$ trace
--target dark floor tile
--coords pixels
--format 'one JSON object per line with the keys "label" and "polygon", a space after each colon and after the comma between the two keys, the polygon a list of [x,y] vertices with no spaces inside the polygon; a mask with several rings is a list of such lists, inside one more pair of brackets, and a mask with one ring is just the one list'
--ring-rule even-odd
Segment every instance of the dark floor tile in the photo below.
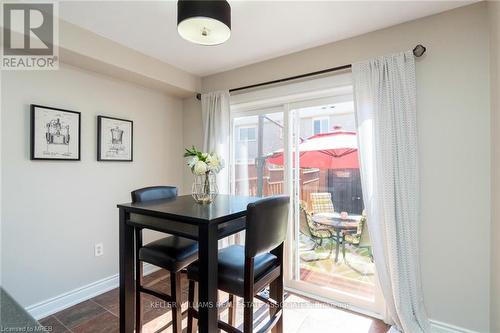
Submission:
{"label": "dark floor tile", "polygon": [[147,285],[148,288],[157,291],[168,294],[171,292],[170,279],[165,279],[167,280],[160,280],[154,283],[151,283]]}
{"label": "dark floor tile", "polygon": [[38,321],[44,327],[47,332],[58,333],[65,333],[69,332],[67,328],[53,316],[49,316],[45,318]]}
{"label": "dark floor tile", "polygon": [[147,319],[152,319],[165,313],[169,311],[169,304],[166,302],[153,296],[146,294],[142,294],[141,297],[142,310],[143,316],[149,318]]}
{"label": "dark floor tile", "polygon": [[[170,278],[165,279],[161,280],[149,284],[148,288],[170,295],[171,291]],[[187,277],[183,274],[181,280],[181,287],[182,291],[183,301],[187,301],[188,285],[188,281]]]}
{"label": "dark floor tile", "polygon": [[83,302],[62,311],[55,314],[54,315],[57,319],[67,327],[71,329],[77,326],[102,314],[107,312],[105,309],[96,303],[90,300],[88,300]]}
{"label": "dark floor tile", "polygon": [[156,308],[144,309],[143,314],[143,323],[147,323],[155,319],[164,315],[169,312],[171,310],[167,307],[158,307]]}
{"label": "dark floor tile", "polygon": [[105,308],[109,310],[109,309],[120,306],[119,305],[119,289],[114,289],[112,290],[107,292],[93,298],[92,300]]}
{"label": "dark floor tile", "polygon": [[105,313],[84,322],[73,328],[72,327],[72,332],[77,333],[112,333],[119,332],[119,321],[117,317],[106,311]]}
{"label": "dark floor tile", "polygon": [[120,309],[119,305],[115,306],[114,306],[110,308],[108,308],[106,309],[114,315],[119,317],[119,309]]}
{"label": "dark floor tile", "polygon": [[156,283],[160,281],[168,281],[169,284],[169,274],[166,270],[162,269],[159,270],[147,275],[144,276],[142,281],[145,286]]}
{"label": "dark floor tile", "polygon": [[389,331],[390,326],[379,320],[375,319],[373,319],[372,323],[369,329],[368,333],[385,333]]}

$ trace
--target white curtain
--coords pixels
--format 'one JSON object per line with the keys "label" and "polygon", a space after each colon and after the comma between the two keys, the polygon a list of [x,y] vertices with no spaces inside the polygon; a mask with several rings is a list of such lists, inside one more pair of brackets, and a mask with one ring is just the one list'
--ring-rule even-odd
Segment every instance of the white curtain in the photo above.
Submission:
{"label": "white curtain", "polygon": [[[202,109],[203,131],[204,143],[203,152],[215,152],[224,160],[225,166],[217,175],[217,183],[220,194],[229,194],[230,190],[229,178],[230,138],[230,96],[229,91],[219,91],[202,94],[201,99]],[[219,241],[219,249],[233,244],[241,237],[233,235]]]}
{"label": "white curtain", "polygon": [[217,183],[220,194],[229,194],[229,164],[230,122],[230,96],[229,91],[219,91],[202,94],[201,99],[202,109],[203,131],[204,142],[203,151],[208,153],[215,152],[225,161],[225,167],[217,174]]}
{"label": "white curtain", "polygon": [[368,226],[372,243],[374,258],[382,290],[387,305],[386,322],[392,325],[391,332],[419,333],[430,332],[430,325],[425,311],[421,286],[418,245],[419,219],[419,184],[417,137],[415,62],[412,51],[408,51],[354,64],[352,68],[355,92],[356,120],[357,121],[363,195],[368,218]]}

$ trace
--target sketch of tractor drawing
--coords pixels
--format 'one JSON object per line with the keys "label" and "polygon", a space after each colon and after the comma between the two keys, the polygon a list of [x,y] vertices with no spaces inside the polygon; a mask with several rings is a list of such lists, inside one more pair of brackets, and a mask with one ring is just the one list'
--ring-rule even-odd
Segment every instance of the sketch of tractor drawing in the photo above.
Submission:
{"label": "sketch of tractor drawing", "polygon": [[48,144],[69,145],[70,139],[69,129],[69,125],[65,125],[65,126],[61,123],[59,118],[52,120],[46,124],[47,129],[46,134],[46,140]]}

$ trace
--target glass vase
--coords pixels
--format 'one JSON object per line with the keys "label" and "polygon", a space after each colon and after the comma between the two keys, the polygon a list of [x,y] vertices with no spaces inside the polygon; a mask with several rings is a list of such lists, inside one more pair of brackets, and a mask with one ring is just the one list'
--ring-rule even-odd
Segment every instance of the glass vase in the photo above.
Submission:
{"label": "glass vase", "polygon": [[204,204],[209,204],[214,200],[218,193],[218,188],[216,182],[216,175],[212,172],[207,172],[206,174],[200,175],[194,175],[194,181],[192,187],[192,196],[197,203]]}

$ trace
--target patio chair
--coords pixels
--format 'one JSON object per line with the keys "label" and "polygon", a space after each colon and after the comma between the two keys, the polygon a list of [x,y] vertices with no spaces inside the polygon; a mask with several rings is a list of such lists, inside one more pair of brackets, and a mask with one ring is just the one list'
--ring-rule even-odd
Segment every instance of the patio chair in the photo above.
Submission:
{"label": "patio chair", "polygon": [[344,236],[344,241],[342,245],[343,257],[346,264],[352,269],[358,273],[365,276],[370,275],[374,275],[370,273],[368,274],[362,272],[355,268],[349,263],[345,254],[345,248],[346,244],[347,244],[359,249],[367,249],[369,258],[373,263],[373,258],[371,248],[371,244],[367,224],[367,220],[366,215],[364,210],[362,216],[355,233],[346,233]]}
{"label": "patio chair", "polygon": [[313,214],[324,213],[333,213],[335,212],[334,207],[331,196],[331,193],[325,192],[321,192],[323,193],[311,193],[310,195],[312,207],[312,210]]}
{"label": "patio chair", "polygon": [[[310,214],[307,210],[305,202],[301,202],[300,205],[301,214],[300,215],[300,232],[314,242],[314,246],[309,250],[315,250],[318,246],[322,246],[324,239],[328,239],[336,241],[335,233],[332,228],[321,226],[313,222],[312,218]],[[326,258],[319,258],[315,260],[322,260],[330,258],[333,252],[333,246],[331,246],[329,254]]]}

